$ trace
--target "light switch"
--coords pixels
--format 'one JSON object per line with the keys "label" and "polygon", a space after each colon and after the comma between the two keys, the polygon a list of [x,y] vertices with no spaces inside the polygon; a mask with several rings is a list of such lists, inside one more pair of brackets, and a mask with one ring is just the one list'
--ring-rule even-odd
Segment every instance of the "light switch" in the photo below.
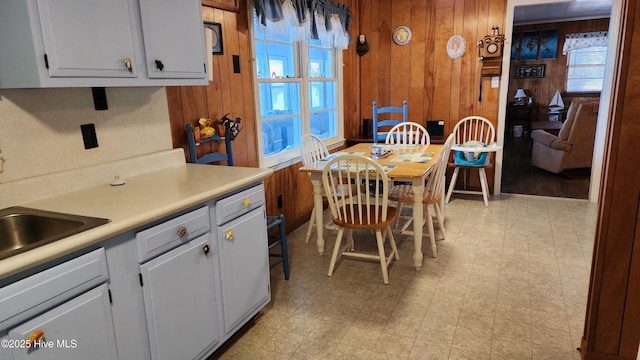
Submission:
{"label": "light switch", "polygon": [[495,76],[491,78],[491,87],[494,88],[498,88],[499,86],[499,77],[497,76]]}

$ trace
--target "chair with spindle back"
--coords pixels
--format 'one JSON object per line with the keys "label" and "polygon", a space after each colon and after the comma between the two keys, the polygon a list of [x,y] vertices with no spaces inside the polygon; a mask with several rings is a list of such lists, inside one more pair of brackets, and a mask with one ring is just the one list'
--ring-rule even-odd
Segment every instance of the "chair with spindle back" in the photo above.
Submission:
{"label": "chair with spindle back", "polygon": [[[492,123],[486,118],[479,116],[469,116],[460,120],[455,126],[453,132],[455,145],[463,145],[472,142],[478,142],[487,145],[495,142],[495,129]],[[462,162],[455,160],[448,165],[454,168],[454,170],[444,203],[448,203],[455,187],[458,174],[460,169],[467,170],[474,168],[479,170],[479,176],[481,185],[481,189],[485,206],[488,206],[488,198],[489,192],[485,168],[491,168],[490,158],[486,152],[479,158],[483,161],[475,162]],[[466,182],[466,171],[465,173],[465,184]]]}

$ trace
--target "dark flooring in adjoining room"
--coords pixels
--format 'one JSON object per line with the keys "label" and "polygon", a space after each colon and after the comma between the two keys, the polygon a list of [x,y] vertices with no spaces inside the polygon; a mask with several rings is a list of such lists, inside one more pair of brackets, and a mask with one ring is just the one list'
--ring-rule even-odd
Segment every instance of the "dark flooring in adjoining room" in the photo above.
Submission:
{"label": "dark flooring in adjoining room", "polygon": [[554,174],[530,165],[532,142],[531,138],[526,135],[522,137],[505,137],[503,156],[502,193],[515,194],[522,194],[579,199],[588,199],[590,176],[590,169],[571,169],[559,174]]}

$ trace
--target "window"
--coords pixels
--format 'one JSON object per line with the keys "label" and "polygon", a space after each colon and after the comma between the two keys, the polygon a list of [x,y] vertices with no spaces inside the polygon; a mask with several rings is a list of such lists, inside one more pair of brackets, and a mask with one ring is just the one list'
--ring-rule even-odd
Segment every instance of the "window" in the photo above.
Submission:
{"label": "window", "polygon": [[605,66],[607,54],[607,46],[596,46],[592,47],[568,51],[568,64],[566,92],[599,92],[602,90],[605,71]]}
{"label": "window", "polygon": [[271,33],[253,17],[253,39],[256,57],[255,81],[257,105],[257,128],[259,136],[260,166],[274,166],[286,163],[299,156],[301,136],[305,133],[312,133],[320,137],[329,145],[343,140],[342,119],[343,113],[340,100],[342,85],[340,78],[341,51],[318,40],[307,39],[297,40],[298,34],[289,31],[285,34]]}

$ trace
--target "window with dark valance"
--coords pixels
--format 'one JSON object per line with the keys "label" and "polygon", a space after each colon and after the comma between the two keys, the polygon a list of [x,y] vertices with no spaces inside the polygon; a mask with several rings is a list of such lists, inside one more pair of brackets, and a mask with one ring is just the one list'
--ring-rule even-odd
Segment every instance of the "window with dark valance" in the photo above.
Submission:
{"label": "window with dark valance", "polygon": [[295,37],[301,40],[307,37],[316,40],[320,40],[322,44],[345,50],[351,42],[349,28],[352,20],[349,7],[334,1],[320,0],[252,0],[258,22],[265,27],[265,31],[276,34],[296,33]]}

